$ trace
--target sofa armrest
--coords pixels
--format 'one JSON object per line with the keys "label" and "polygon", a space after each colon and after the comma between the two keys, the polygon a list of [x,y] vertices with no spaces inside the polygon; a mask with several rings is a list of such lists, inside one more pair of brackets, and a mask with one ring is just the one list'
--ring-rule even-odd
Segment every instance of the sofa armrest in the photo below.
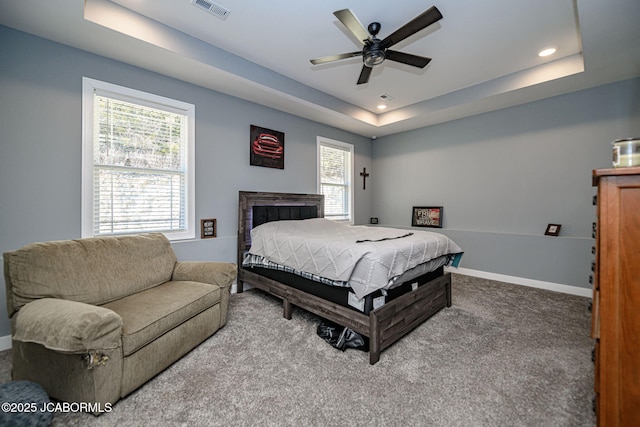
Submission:
{"label": "sofa armrest", "polygon": [[205,262],[184,261],[176,263],[172,278],[173,281],[193,281],[212,284],[220,286],[221,288],[230,287],[236,277],[237,271],[236,265],[232,263],[220,262]]}
{"label": "sofa armrest", "polygon": [[173,274],[172,280],[177,281],[194,281],[217,285],[221,288],[220,311],[220,327],[223,327],[227,321],[227,312],[228,308],[232,282],[236,279],[237,271],[236,264],[223,262],[205,262],[183,261],[176,263]]}
{"label": "sofa armrest", "polygon": [[85,353],[96,350],[113,349],[121,347],[123,322],[121,317],[111,310],[101,307],[79,302],[50,298],[44,298],[27,303],[17,312],[14,324],[14,332],[12,338],[17,341],[37,343],[51,350],[67,353]]}

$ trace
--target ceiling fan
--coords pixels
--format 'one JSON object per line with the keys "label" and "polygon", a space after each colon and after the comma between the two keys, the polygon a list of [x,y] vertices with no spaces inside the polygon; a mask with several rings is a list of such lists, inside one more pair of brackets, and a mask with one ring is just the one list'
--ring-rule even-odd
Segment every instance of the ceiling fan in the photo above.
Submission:
{"label": "ceiling fan", "polygon": [[363,45],[362,51],[341,54],[312,59],[311,63],[316,65],[358,56],[363,56],[363,66],[357,84],[363,84],[368,82],[374,66],[380,64],[386,59],[420,68],[424,68],[432,59],[388,49],[392,46],[441,19],[442,15],[437,7],[433,6],[385,38],[380,40],[376,37],[382,25],[376,21],[368,25],[368,32],[349,9],[342,9],[333,13],[338,19]]}

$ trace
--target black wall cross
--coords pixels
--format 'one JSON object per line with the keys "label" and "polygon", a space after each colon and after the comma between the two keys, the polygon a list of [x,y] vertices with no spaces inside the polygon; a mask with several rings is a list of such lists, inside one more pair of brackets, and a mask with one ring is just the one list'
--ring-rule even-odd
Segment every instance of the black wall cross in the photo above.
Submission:
{"label": "black wall cross", "polygon": [[369,177],[370,174],[366,172],[366,168],[363,168],[363,170],[360,174],[363,178],[363,190],[367,189],[366,188],[366,178]]}

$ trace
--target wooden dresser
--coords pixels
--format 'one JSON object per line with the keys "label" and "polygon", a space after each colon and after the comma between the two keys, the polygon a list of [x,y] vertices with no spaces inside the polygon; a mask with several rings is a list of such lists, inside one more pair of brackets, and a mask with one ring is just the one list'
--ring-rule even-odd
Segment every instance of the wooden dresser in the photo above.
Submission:
{"label": "wooden dresser", "polygon": [[640,426],[640,167],[593,170],[593,185],[597,187],[597,223],[593,226],[596,240],[593,283],[592,336],[595,340],[595,397],[598,426]]}

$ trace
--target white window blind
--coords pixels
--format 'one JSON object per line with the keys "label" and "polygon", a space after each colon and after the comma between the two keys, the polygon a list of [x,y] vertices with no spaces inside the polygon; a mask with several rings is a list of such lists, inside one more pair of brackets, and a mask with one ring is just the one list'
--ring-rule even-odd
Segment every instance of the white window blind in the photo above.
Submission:
{"label": "white window blind", "polygon": [[331,219],[353,222],[352,208],[353,204],[353,193],[352,189],[353,175],[353,145],[320,138],[319,137],[318,142],[319,180],[319,192],[325,196],[325,217]]}
{"label": "white window blind", "polygon": [[[116,91],[112,87],[107,91],[96,88],[89,95],[93,108],[91,119],[91,142],[85,141],[84,148],[91,152],[90,165],[82,165],[91,169],[91,173],[86,172],[84,176],[91,180],[90,191],[85,191],[88,200],[83,200],[87,212],[83,216],[88,226],[83,225],[83,233],[94,236],[148,232],[165,232],[169,238],[183,238],[194,237],[194,224],[190,217],[192,201],[190,197],[192,184],[190,165],[190,112],[179,107],[171,106],[171,100],[162,99],[162,104],[156,96],[136,92],[134,98],[129,94]],[[89,156],[85,152],[84,161],[88,164]]]}

